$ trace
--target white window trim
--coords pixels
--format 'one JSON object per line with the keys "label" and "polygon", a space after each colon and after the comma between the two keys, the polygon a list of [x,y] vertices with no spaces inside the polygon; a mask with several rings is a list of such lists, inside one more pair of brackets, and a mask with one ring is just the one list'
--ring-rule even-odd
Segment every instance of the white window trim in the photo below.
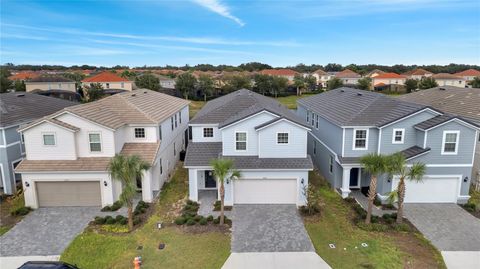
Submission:
{"label": "white window trim", "polygon": [[[139,140],[143,140],[147,139],[147,132],[146,128],[142,127],[134,127],[134,139]],[[144,137],[136,137],[136,133],[135,130],[138,129],[143,129],[144,131]]]}
{"label": "white window trim", "polygon": [[[443,133],[442,142],[441,155],[457,155],[458,153],[459,142],[460,132],[459,130],[444,130]],[[446,152],[444,151],[445,147],[446,137],[447,134],[456,134],[455,149],[455,151],[453,152]]]}
{"label": "white window trim", "polygon": [[[213,138],[214,136],[214,134],[213,127],[203,127],[202,132],[203,138]],[[205,136],[205,129],[212,129],[212,136]]]}
{"label": "white window trim", "polygon": [[[234,148],[236,152],[246,152],[248,149],[248,132],[246,131],[235,131],[234,134],[235,132],[234,143]],[[245,145],[245,150],[239,150],[237,149],[237,133],[245,133],[245,141],[246,147]],[[239,142],[244,142],[242,141],[238,141]]]}
{"label": "white window trim", "polygon": [[[102,136],[101,132],[100,132],[94,131],[96,132],[88,132],[87,135],[88,144],[89,152],[93,154],[99,154],[103,152],[103,149]],[[91,147],[90,134],[98,134],[100,138],[100,151],[91,151]]]}
{"label": "white window trim", "polygon": [[[405,129],[403,128],[394,128],[392,134],[392,144],[404,144],[405,136]],[[397,141],[395,140],[396,134],[397,131],[401,131],[402,133],[401,137],[401,141]]]}
{"label": "white window trim", "polygon": [[[368,150],[369,131],[369,129],[364,128],[362,129],[353,129],[353,135],[352,150]],[[358,148],[355,146],[356,138],[356,132],[358,131],[366,131],[366,135],[365,148]]]}
{"label": "white window trim", "polygon": [[[54,132],[42,132],[42,145],[45,147],[53,147],[57,146],[56,133]],[[45,145],[44,135],[53,135],[54,139],[54,145]]]}
{"label": "white window trim", "polygon": [[[283,132],[276,132],[276,144],[279,145],[289,145],[290,143],[290,132],[286,131],[281,131]],[[280,134],[282,134],[286,133],[287,135],[287,143],[278,143],[278,134],[282,133]]]}

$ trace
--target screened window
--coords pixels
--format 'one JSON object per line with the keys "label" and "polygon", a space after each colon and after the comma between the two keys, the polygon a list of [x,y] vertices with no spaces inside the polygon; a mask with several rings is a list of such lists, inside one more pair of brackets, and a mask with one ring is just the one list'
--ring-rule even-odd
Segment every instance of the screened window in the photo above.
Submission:
{"label": "screened window", "polygon": [[145,128],[136,128],[134,129],[135,137],[136,138],[145,138]]}
{"label": "screened window", "polygon": [[289,138],[288,133],[277,133],[277,144],[288,144],[289,142]]}
{"label": "screened window", "polygon": [[399,144],[404,143],[404,129],[393,129],[393,141],[391,141],[395,144]]}
{"label": "screened window", "polygon": [[246,150],[247,146],[247,133],[245,132],[237,132],[236,135],[236,150]]}
{"label": "screened window", "polygon": [[177,122],[177,114],[174,115],[175,119],[175,127],[176,129],[178,125]]}
{"label": "screened window", "polygon": [[159,139],[162,140],[162,127],[160,124],[159,129]]}
{"label": "screened window", "polygon": [[160,158],[159,160],[160,172],[161,176],[163,173],[163,168],[162,159]]}
{"label": "screened window", "polygon": [[313,154],[316,155],[316,140],[313,140]]}
{"label": "screened window", "polygon": [[53,134],[44,134],[43,137],[43,144],[46,146],[52,146],[56,145],[55,135]]}
{"label": "screened window", "polygon": [[354,149],[366,149],[367,137],[367,130],[355,130],[355,134]]}
{"label": "screened window", "polygon": [[443,154],[455,154],[457,153],[458,143],[459,132],[457,131],[445,131],[443,137]]}
{"label": "screened window", "polygon": [[203,128],[203,136],[206,137],[213,137],[213,128]]}
{"label": "screened window", "polygon": [[181,111],[179,111],[179,122],[181,125],[182,122]]}
{"label": "screened window", "polygon": [[90,133],[89,136],[90,151],[93,152],[100,152],[101,150],[101,141],[100,134],[98,133]]}
{"label": "screened window", "polygon": [[176,143],[174,142],[173,148],[174,152],[174,156],[176,156]]}

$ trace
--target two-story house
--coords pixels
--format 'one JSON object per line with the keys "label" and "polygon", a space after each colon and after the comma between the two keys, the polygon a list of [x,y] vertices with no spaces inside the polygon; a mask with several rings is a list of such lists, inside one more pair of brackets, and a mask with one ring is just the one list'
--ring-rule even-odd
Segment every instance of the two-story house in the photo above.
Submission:
{"label": "two-story house", "polygon": [[136,90],[131,92],[125,92],[104,98],[95,102],[69,107],[20,128],[19,131],[23,134],[26,152],[26,158],[18,165],[16,172],[21,173],[25,197],[25,204],[34,208],[54,206],[100,206],[110,205],[118,199],[122,189],[121,183],[111,178],[108,171],[109,162],[115,154],[130,155],[138,155],[152,167],[143,174],[143,178],[137,180],[137,186],[142,195],[142,201],[151,202],[173,170],[181,151],[185,147],[189,112],[188,101],[164,94],[148,90]]}
{"label": "two-story house", "polygon": [[454,74],[455,76],[464,78],[466,81],[467,85],[471,83],[475,78],[476,77],[480,77],[480,71],[478,70],[473,69],[470,69],[460,72]]}
{"label": "two-story house", "polygon": [[227,158],[233,160],[235,168],[241,172],[241,178],[232,182],[228,180],[225,184],[225,205],[244,204],[289,204],[304,205],[306,201],[304,190],[308,185],[308,172],[314,168],[310,157],[307,153],[307,136],[310,128],[292,112],[272,98],[261,95],[248,90],[242,89],[208,102],[195,116],[190,122],[191,136],[184,165],[189,171],[189,199],[198,201],[200,191],[205,190],[216,190],[218,196],[219,186],[212,173],[211,160],[219,158]]}
{"label": "two-story house", "polygon": [[439,73],[431,76],[433,78],[434,78],[438,85],[439,86],[449,86],[462,87],[466,87],[466,82],[465,78],[447,73]]}
{"label": "two-story house", "polygon": [[314,71],[311,75],[315,77],[319,86],[326,89],[328,81],[333,77],[334,77],[334,75],[326,72],[321,69],[317,69],[319,70]]}
{"label": "two-story house", "polygon": [[299,73],[293,70],[289,69],[267,69],[260,71],[261,74],[266,75],[282,77],[286,78],[289,82],[293,82],[295,76],[298,75],[299,75]]}
{"label": "two-story house", "polygon": [[425,77],[429,77],[433,75],[433,73],[421,68],[419,68],[403,73],[403,76],[405,76],[410,79],[415,79],[419,80]]}
{"label": "two-story house", "polygon": [[[352,189],[368,188],[371,178],[362,168],[360,158],[369,153],[391,154],[397,152],[403,152],[409,164],[420,162],[427,164],[426,174],[421,182],[408,181],[405,202],[410,203],[463,203],[468,200],[473,162],[479,126],[461,117],[444,113],[425,105],[406,102],[378,93],[346,88],[340,88],[335,90],[298,100],[298,113],[311,127],[308,150],[316,166],[330,183],[343,197],[347,197]],[[378,180],[377,194],[384,201],[388,193],[395,189],[398,183],[398,177],[394,176],[382,175]]]}
{"label": "two-story house", "polygon": [[90,86],[92,84],[98,84],[102,85],[103,89],[111,91],[113,90],[122,91],[132,91],[133,87],[133,82],[114,73],[109,71],[105,71],[100,73],[86,78],[82,80],[82,87]]}
{"label": "two-story house", "polygon": [[20,92],[13,92],[9,93],[4,93],[0,95],[0,192],[7,194],[14,194],[17,189],[17,184],[21,184],[21,175],[13,171],[25,156],[25,147],[24,140],[21,135],[17,130],[19,126],[29,123],[38,119],[56,112],[66,107],[76,105],[76,103],[51,97],[43,96],[31,93]]}
{"label": "two-story house", "polygon": [[361,75],[349,69],[348,69],[343,70],[343,71],[335,73],[335,77],[341,80],[344,85],[354,85],[358,84],[358,80],[361,79]]}
{"label": "two-story house", "polygon": [[60,76],[41,76],[34,78],[30,79],[25,82],[26,92],[41,91],[61,90],[64,91],[76,93],[77,91],[76,86],[76,82],[70,79],[65,78]]}

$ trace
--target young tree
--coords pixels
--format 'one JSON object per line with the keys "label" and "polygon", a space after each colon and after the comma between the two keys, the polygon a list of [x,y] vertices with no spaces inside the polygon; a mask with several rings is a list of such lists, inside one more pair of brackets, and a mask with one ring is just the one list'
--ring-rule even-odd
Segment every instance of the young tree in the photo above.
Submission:
{"label": "young tree", "polygon": [[278,97],[278,94],[285,91],[288,87],[288,79],[284,77],[275,76],[271,76],[271,95]]}
{"label": "young tree", "polygon": [[133,228],[133,200],[136,194],[136,184],[137,178],[142,178],[142,173],[150,168],[150,164],[142,160],[139,156],[135,155],[131,156],[127,156],[116,154],[110,161],[108,168],[108,170],[112,179],[120,181],[122,185],[122,192],[120,195],[119,199],[122,204],[127,206],[128,210],[128,225],[130,232]]}
{"label": "young tree", "polygon": [[220,224],[224,225],[224,208],[225,188],[224,183],[227,182],[227,183],[233,180],[235,180],[241,177],[240,172],[234,168],[233,161],[229,159],[218,158],[220,159],[213,159],[210,164],[213,168],[213,172],[218,182],[216,183],[220,185],[220,197],[221,203],[220,220]]}
{"label": "young tree", "polygon": [[342,87],[343,86],[343,82],[338,78],[336,77],[332,77],[327,83],[327,90],[331,90]]}
{"label": "young tree", "polygon": [[12,81],[7,77],[11,76],[11,74],[8,70],[7,68],[3,67],[1,68],[0,69],[0,93],[3,93],[12,88]]}
{"label": "young tree", "polygon": [[[150,73],[146,73],[142,75],[135,78],[135,83],[138,88],[144,88],[152,90],[157,91],[160,89],[160,83],[159,78],[154,75]],[[127,72],[129,71],[125,71],[123,72]]]}
{"label": "young tree", "polygon": [[24,81],[20,80],[16,80],[14,83],[14,88],[16,92],[21,91],[26,91],[26,86]]}
{"label": "young tree", "polygon": [[365,77],[358,80],[358,85],[359,89],[365,90],[369,90],[371,89],[372,79],[368,77]]}
{"label": "young tree", "polygon": [[308,89],[313,90],[315,89],[317,85],[317,81],[316,77],[312,76],[313,75],[309,75],[305,77],[305,82]]}
{"label": "young tree", "polygon": [[195,86],[197,82],[196,78],[190,73],[183,73],[176,78],[176,89],[178,89],[183,94],[184,98],[188,100],[189,96],[193,95],[194,89],[195,91]]}
{"label": "young tree", "polygon": [[306,84],[304,78],[301,74],[298,74],[294,76],[294,80],[293,81],[295,86],[297,90],[297,95],[301,95],[302,91],[306,86]]}
{"label": "young tree", "polygon": [[419,82],[418,84],[418,88],[421,89],[428,89],[433,88],[438,86],[438,83],[436,82],[434,78],[430,77],[422,77]]}
{"label": "young tree", "polygon": [[405,86],[407,93],[409,93],[417,89],[419,81],[416,79],[407,79],[405,82]]}
{"label": "young tree", "polygon": [[476,76],[478,77],[474,77],[474,78],[470,83],[470,85],[474,88],[480,88],[480,77]]}
{"label": "young tree", "polygon": [[272,80],[271,76],[262,74],[256,74],[254,77],[254,83],[256,92],[260,93],[260,94],[264,95],[271,92],[272,84]]}
{"label": "young tree", "polygon": [[102,84],[98,83],[91,83],[90,85],[86,86],[84,86],[84,92],[83,97],[84,95],[83,102],[92,102],[100,99],[104,97],[103,87]]}
{"label": "young tree", "polygon": [[204,74],[201,74],[197,82],[197,89],[201,91],[203,93],[205,101],[207,101],[207,96],[212,96],[214,92],[214,83],[213,79],[209,76]]}
{"label": "young tree", "polygon": [[407,167],[407,163],[405,158],[402,153],[398,152],[387,157],[386,160],[386,171],[392,176],[399,176],[399,182],[396,190],[392,191],[389,196],[389,200],[393,201],[397,199],[398,210],[397,211],[397,219],[396,221],[399,225],[403,220],[403,210],[405,194],[406,190],[405,181],[408,180],[419,182],[421,182],[426,170],[425,164],[419,162],[415,163],[410,167]]}
{"label": "young tree", "polygon": [[365,221],[366,224],[369,224],[371,221],[372,210],[375,198],[376,197],[377,181],[378,176],[386,171],[385,157],[383,155],[375,153],[371,153],[364,156],[359,160],[366,172],[370,174],[371,178],[368,195],[368,204],[367,215]]}

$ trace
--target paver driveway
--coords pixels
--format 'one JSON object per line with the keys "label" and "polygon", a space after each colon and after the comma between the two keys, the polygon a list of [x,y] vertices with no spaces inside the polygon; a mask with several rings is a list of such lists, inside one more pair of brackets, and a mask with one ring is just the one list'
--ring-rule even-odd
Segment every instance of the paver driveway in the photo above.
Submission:
{"label": "paver driveway", "polygon": [[89,222],[97,215],[101,215],[99,207],[54,207],[50,208],[40,208],[33,211],[14,227],[0,238],[0,257],[19,256],[35,256],[60,255],[63,251],[76,236],[82,232]]}
{"label": "paver driveway", "polygon": [[425,237],[431,241],[433,245],[441,251],[480,251],[480,220],[476,218],[455,204],[405,204],[405,215],[417,228]]}
{"label": "paver driveway", "polygon": [[295,205],[234,205],[232,217],[233,222],[232,243],[232,252],[311,252],[315,250],[306,231],[302,220]]}

